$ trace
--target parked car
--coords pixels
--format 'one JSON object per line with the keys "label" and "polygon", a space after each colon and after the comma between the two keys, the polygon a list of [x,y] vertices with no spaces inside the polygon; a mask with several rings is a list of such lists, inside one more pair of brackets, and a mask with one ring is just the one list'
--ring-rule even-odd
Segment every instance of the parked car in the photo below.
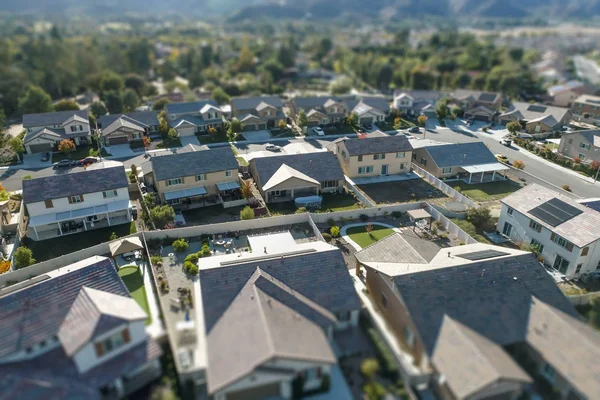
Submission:
{"label": "parked car", "polygon": [[373,125],[371,124],[366,123],[368,124],[363,124],[363,127],[368,130],[369,130],[373,129]]}
{"label": "parked car", "polygon": [[274,152],[279,152],[283,149],[281,147],[276,145],[270,144],[265,147],[266,149],[266,150]]}
{"label": "parked car", "polygon": [[72,166],[76,165],[76,162],[71,160],[62,160],[53,164],[53,169],[66,168],[72,167]]}
{"label": "parked car", "polygon": [[144,183],[140,183],[140,190],[142,194],[146,194],[147,193],[147,189],[145,184]]}
{"label": "parked car", "polygon": [[90,156],[86,157],[86,158],[79,160],[79,165],[85,165],[92,164],[99,161],[100,160],[96,157]]}
{"label": "parked car", "polygon": [[46,152],[41,154],[41,161],[44,162],[45,162],[49,160],[49,153]]}
{"label": "parked car", "polygon": [[320,127],[314,127],[313,130],[314,133],[319,136],[324,136],[325,134],[322,128]]}
{"label": "parked car", "polygon": [[136,203],[132,203],[130,210],[131,214],[133,218],[133,219],[137,219],[138,213],[137,205]]}
{"label": "parked car", "polygon": [[503,139],[500,141],[500,145],[501,144],[507,147],[511,147],[512,143],[513,142],[509,139]]}
{"label": "parked car", "polygon": [[509,162],[508,158],[504,155],[500,154],[496,154],[495,156],[498,161],[504,163],[509,163]]}
{"label": "parked car", "polygon": [[407,130],[411,133],[420,133],[420,128],[416,126],[414,126],[410,128]]}

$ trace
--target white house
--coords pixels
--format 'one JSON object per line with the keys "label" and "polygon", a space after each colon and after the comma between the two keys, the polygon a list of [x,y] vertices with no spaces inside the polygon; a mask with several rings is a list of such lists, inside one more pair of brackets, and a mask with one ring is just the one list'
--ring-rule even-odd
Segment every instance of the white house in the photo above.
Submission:
{"label": "white house", "polygon": [[69,139],[73,141],[76,145],[89,144],[91,140],[91,136],[88,116],[85,110],[34,114],[27,114],[23,116],[23,126],[26,131],[23,141],[27,154],[43,152],[52,152],[62,140]]}
{"label": "white house", "polygon": [[600,213],[591,208],[578,203],[568,197],[536,184],[532,184],[502,199],[502,208],[498,223],[498,231],[510,238],[513,242],[533,245],[537,247],[544,263],[570,278],[577,277],[600,269]]}
{"label": "white house", "polygon": [[132,219],[130,211],[130,202],[127,179],[123,164],[104,168],[100,165],[92,169],[82,169],[78,172],[65,173],[23,181],[23,200],[29,216],[27,235],[35,240],[42,240],[130,222]]}
{"label": "white house", "polygon": [[175,128],[180,136],[192,136],[197,133],[206,133],[210,127],[221,129],[223,125],[223,111],[214,101],[200,101],[199,102],[179,103],[166,104],[166,109],[170,125]]}

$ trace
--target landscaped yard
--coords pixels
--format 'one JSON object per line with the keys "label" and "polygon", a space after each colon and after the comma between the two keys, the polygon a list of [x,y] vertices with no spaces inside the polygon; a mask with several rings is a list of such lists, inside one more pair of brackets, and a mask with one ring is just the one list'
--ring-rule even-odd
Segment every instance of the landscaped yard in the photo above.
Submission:
{"label": "landscaped yard", "polygon": [[366,233],[366,229],[367,223],[363,226],[359,226],[348,228],[346,232],[349,237],[356,243],[363,248],[394,233],[394,229],[378,225],[372,225],[373,229],[370,233]]}
{"label": "landscaped yard", "polygon": [[145,323],[148,326],[151,322],[151,314],[149,310],[148,300],[144,286],[143,278],[138,267],[136,266],[125,266],[119,269],[118,274],[121,278],[133,298],[143,310],[147,313],[148,317]]}
{"label": "landscaped yard", "polygon": [[75,151],[64,154],[60,152],[56,152],[52,153],[52,163],[57,162],[65,159],[74,160],[79,160],[88,157],[90,153],[91,146],[84,145],[76,147]]}
{"label": "landscaped yard", "polygon": [[520,189],[521,185],[511,180],[506,180],[504,181],[500,181],[478,184],[469,184],[462,181],[455,183],[450,183],[450,186],[459,187],[461,192],[462,193],[475,201],[488,201],[499,200]]}
{"label": "landscaped yard", "polygon": [[177,139],[165,139],[159,142],[156,146],[158,148],[173,148],[182,147],[182,144],[180,138],[175,138]]}

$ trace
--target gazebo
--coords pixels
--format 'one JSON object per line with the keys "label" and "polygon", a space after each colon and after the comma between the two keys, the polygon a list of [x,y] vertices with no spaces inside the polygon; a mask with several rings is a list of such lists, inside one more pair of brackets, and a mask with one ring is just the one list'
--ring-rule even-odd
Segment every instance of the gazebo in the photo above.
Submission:
{"label": "gazebo", "polygon": [[115,257],[122,254],[135,251],[135,250],[139,250],[144,248],[141,241],[139,237],[130,237],[123,239],[114,241],[111,243],[109,245],[112,257]]}

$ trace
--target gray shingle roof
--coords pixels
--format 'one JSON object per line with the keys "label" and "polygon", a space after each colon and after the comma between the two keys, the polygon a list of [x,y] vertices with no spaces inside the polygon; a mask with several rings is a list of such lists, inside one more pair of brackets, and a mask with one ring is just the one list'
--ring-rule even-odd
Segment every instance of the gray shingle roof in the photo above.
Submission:
{"label": "gray shingle roof", "polygon": [[87,170],[78,172],[66,173],[50,176],[35,178],[23,181],[23,199],[26,204],[67,197],[73,195],[92,193],[121,188],[128,186],[128,181],[126,176],[124,167],[121,165],[113,167]]}
{"label": "gray shingle roof", "polygon": [[397,232],[382,239],[368,246],[355,254],[356,259],[360,262],[397,263],[428,263],[403,237]]}
{"label": "gray shingle roof", "polygon": [[163,180],[181,177],[198,175],[204,173],[215,172],[236,169],[238,168],[238,164],[234,154],[230,147],[223,147],[206,150],[155,157],[152,158],[152,168],[157,180]]}
{"label": "gray shingle roof", "polygon": [[497,161],[495,157],[483,142],[471,142],[469,143],[448,144],[436,146],[428,146],[424,147],[431,156],[435,163],[440,168],[458,166],[481,165],[481,164],[496,163]]}
{"label": "gray shingle roof", "polygon": [[372,96],[361,97],[355,96],[342,97],[342,102],[346,105],[349,110],[353,110],[360,102],[368,106],[379,110],[385,113],[388,113],[390,109],[390,104],[384,97]]}
{"label": "gray shingle roof", "polygon": [[23,115],[23,128],[46,126],[55,125],[61,125],[67,120],[75,115],[76,115],[87,120],[88,118],[88,114],[86,110],[70,110],[68,111],[52,112],[48,113],[28,114]]}
{"label": "gray shingle roof", "polygon": [[100,116],[98,119],[98,124],[99,128],[105,128],[107,127],[116,120],[122,117],[125,117],[135,123],[135,122],[140,123],[147,126],[154,126],[158,125],[158,113],[154,111],[145,111],[143,112],[134,112],[122,114],[113,114]]}
{"label": "gray shingle roof", "polygon": [[406,136],[402,135],[396,135],[394,136],[368,137],[360,139],[348,139],[344,141],[346,147],[350,156],[359,155],[363,155],[385,153],[392,153],[412,151],[412,146]]}
{"label": "gray shingle roof", "polygon": [[53,137],[57,140],[65,139],[69,137],[63,128],[44,128],[26,133],[23,139],[23,142],[26,143],[40,136],[44,136],[44,135],[48,136]]}
{"label": "gray shingle roof", "polygon": [[215,101],[211,100],[205,100],[203,101],[192,102],[176,103],[172,103],[166,104],[165,108],[168,115],[169,114],[178,114],[195,113],[199,113],[204,106],[208,104],[218,107],[218,105]]}
{"label": "gray shingle roof", "polygon": [[277,108],[282,108],[283,104],[280,98],[276,96],[260,96],[258,97],[240,97],[231,99],[231,103],[232,107],[236,110],[244,110],[255,109],[259,104],[263,102]]}
{"label": "gray shingle roof", "polygon": [[515,102],[509,110],[499,116],[500,118],[504,115],[510,114],[516,111],[520,113],[522,117],[520,119],[528,121],[533,120],[548,115],[553,116],[556,121],[560,121],[570,112],[569,108],[560,107],[538,104],[534,104],[519,102]]}
{"label": "gray shingle roof", "polygon": [[337,102],[341,102],[340,99],[334,96],[319,96],[315,97],[294,97],[293,101],[295,105],[298,109],[302,108],[308,111],[309,110],[315,108],[325,107],[325,104],[330,100]]}
{"label": "gray shingle roof", "polygon": [[330,152],[317,152],[315,153],[309,153],[255,158],[250,162],[254,164],[259,176],[255,177],[260,185],[264,185],[277,171],[280,167],[284,164],[320,182],[335,180],[343,180],[344,176],[343,172],[335,155]]}

